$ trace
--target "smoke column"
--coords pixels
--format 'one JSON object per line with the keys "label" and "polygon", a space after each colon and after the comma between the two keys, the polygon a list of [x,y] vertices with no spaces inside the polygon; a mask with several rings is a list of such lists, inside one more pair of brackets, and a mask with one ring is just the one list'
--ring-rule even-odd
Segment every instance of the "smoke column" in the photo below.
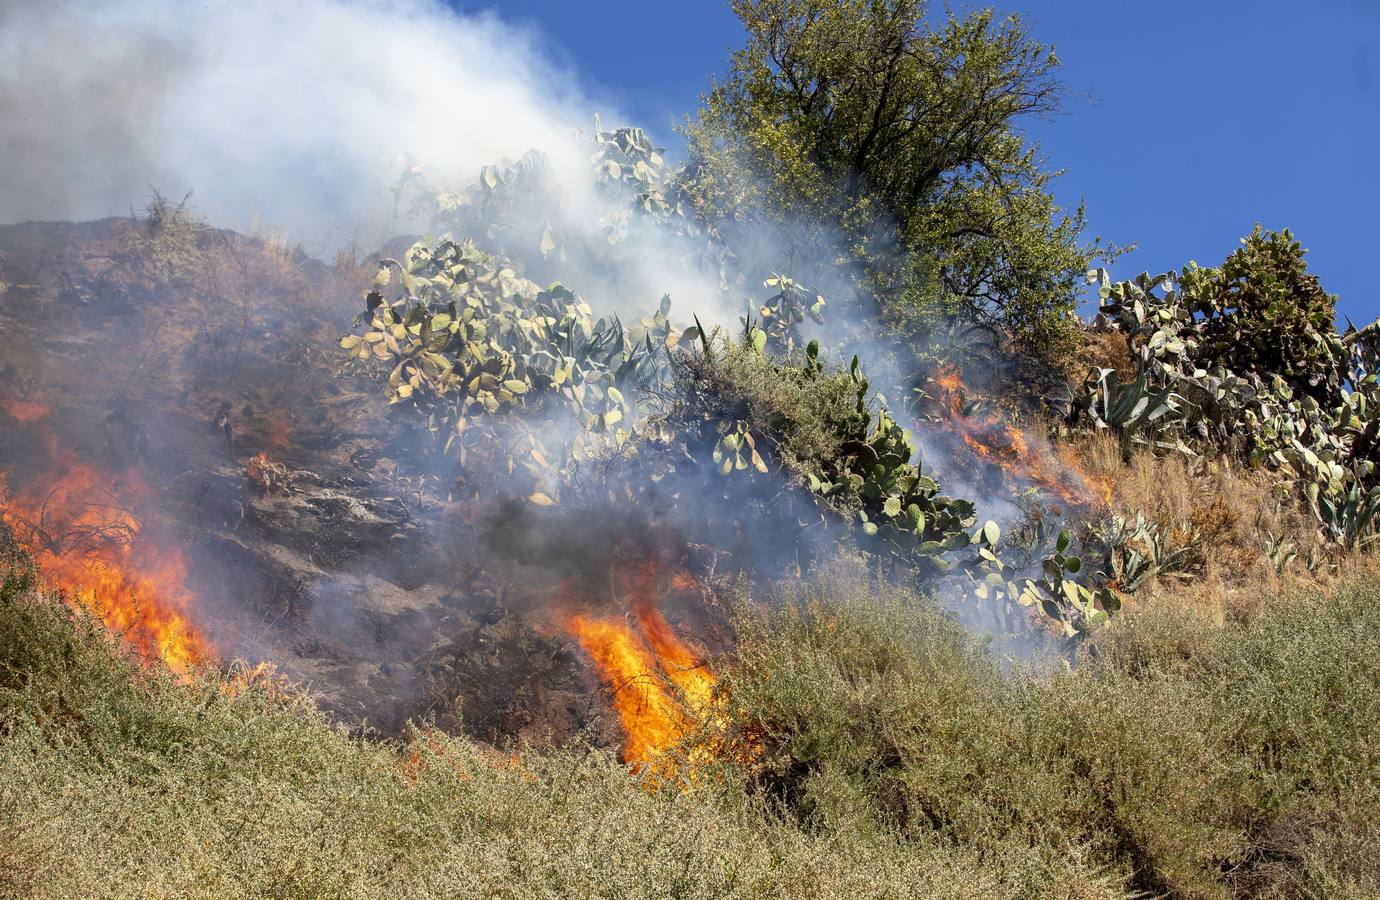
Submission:
{"label": "smoke column", "polygon": [[[0,224],[36,219],[80,220],[127,214],[156,188],[174,199],[194,189],[193,207],[215,225],[245,228],[256,213],[265,222],[322,249],[346,241],[361,226],[383,234],[409,228],[395,221],[389,186],[399,173],[393,162],[404,152],[457,180],[473,178],[481,165],[560,143],[558,138],[587,123],[600,104],[579,92],[577,79],[551,62],[554,55],[539,36],[486,16],[464,17],[431,0],[212,0],[208,2],[59,0],[49,3],[0,0],[0,172]],[[615,116],[605,103],[605,121]]]}

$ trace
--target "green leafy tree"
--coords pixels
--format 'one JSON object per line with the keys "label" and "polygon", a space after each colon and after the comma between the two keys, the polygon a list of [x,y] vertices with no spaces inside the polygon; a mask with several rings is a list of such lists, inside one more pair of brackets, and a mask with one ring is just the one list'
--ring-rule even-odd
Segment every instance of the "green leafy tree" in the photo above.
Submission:
{"label": "green leafy tree", "polygon": [[690,173],[701,213],[727,230],[747,231],[765,220],[788,227],[799,259],[788,261],[795,270],[822,259],[838,263],[895,326],[932,325],[938,315],[962,314],[1016,339],[1023,347],[1049,359],[1067,348],[1080,277],[1098,251],[1079,242],[1084,210],[1064,213],[1050,193],[1054,173],[1016,127],[1021,118],[1056,111],[1060,96],[1054,50],[1032,39],[1018,17],[998,18],[990,11],[950,16],[932,27],[923,0],[734,0],[749,39],[685,130],[691,149]]}

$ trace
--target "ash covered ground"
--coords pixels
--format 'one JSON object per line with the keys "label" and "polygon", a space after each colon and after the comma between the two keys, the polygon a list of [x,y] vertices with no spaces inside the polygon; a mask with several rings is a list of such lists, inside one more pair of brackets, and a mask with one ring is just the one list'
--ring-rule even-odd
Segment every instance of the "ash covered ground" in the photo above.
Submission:
{"label": "ash covered ground", "polygon": [[[117,218],[79,224],[31,223],[0,228],[0,458],[10,486],[56,484],[77,464],[104,490],[81,501],[123,506],[140,526],[139,539],[175,549],[185,557],[186,618],[208,639],[215,662],[269,663],[347,725],[393,734],[409,720],[429,719],[495,744],[559,742],[590,727],[608,745],[620,734],[596,674],[561,621],[575,611],[614,616],[636,602],[655,601],[678,631],[693,633],[701,650],[721,639],[701,581],[677,575],[700,564],[674,534],[642,522],[599,520],[497,500],[461,502],[447,496],[455,475],[415,416],[395,414],[372,381],[343,372],[336,346],[377,266],[377,259],[342,255],[332,265],[235,232],[199,227],[170,251],[150,244],[145,220]],[[28,525],[59,543],[71,527],[42,495]]]}

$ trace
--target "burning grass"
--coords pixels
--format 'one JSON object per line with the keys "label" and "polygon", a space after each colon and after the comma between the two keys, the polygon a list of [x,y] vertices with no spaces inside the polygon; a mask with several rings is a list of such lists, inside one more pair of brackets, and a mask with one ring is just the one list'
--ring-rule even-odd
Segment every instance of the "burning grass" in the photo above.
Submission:
{"label": "burning grass", "polygon": [[[661,596],[659,585],[674,593],[693,592],[700,584],[687,570],[676,571],[668,578],[658,578],[658,564],[652,560],[621,568],[621,586],[629,609],[626,615],[597,617],[581,611],[565,615],[563,626],[588,656],[617,714],[624,738],[621,755],[636,770],[675,778],[676,762],[667,755],[698,734],[705,722],[717,715],[716,678],[701,652],[696,652],[678,635],[656,605]],[[581,608],[575,598],[565,598],[564,604]]]}
{"label": "burning grass", "polygon": [[[742,608],[737,652],[725,671],[724,734],[749,728],[760,754],[719,760],[722,776],[648,793],[617,758],[580,745],[503,757],[465,739],[420,729],[398,744],[345,738],[298,695],[274,693],[252,678],[229,691],[208,675],[186,683],[130,663],[89,616],[37,598],[13,569],[0,592],[0,792],[0,894],[100,895],[905,896],[1373,896],[1380,887],[1375,854],[1380,807],[1380,672],[1372,650],[1380,640],[1380,580],[1360,577],[1330,596],[1303,594],[1268,601],[1251,622],[1221,626],[1148,612],[1128,615],[1098,638],[1089,664],[1074,672],[1008,676],[943,613],[922,599],[837,576],[788,600],[776,611]],[[659,629],[650,619],[637,627],[649,653]]]}
{"label": "burning grass", "polygon": [[126,497],[151,495],[135,471],[119,479],[111,479],[93,468],[69,459],[52,470],[51,477],[31,485],[28,491],[7,493],[0,481],[0,520],[13,531],[60,597],[93,611],[112,633],[121,636],[131,649],[146,659],[161,661],[177,674],[188,675],[192,667],[215,659],[211,646],[189,619],[195,598],[187,586],[188,570],[181,551],[144,538],[143,526],[129,510]]}
{"label": "burning grass", "polygon": [[966,399],[968,390],[956,368],[944,368],[931,379],[941,412],[937,425],[942,430],[956,436],[977,460],[999,469],[1014,489],[1034,485],[1068,506],[1088,510],[1106,509],[1113,501],[1112,481],[1106,474],[1090,471],[1068,445],[1054,446],[1041,435],[1028,432],[996,412],[970,413]]}
{"label": "burning grass", "polygon": [[649,605],[640,604],[635,611],[641,635],[621,619],[597,619],[578,613],[567,620],[566,627],[589,655],[613,699],[625,737],[622,753],[624,761],[642,766],[650,764],[693,733],[711,701],[716,679],[675,635],[659,612]]}
{"label": "burning grass", "polygon": [[35,433],[44,450],[48,466],[41,475],[12,490],[4,473],[0,470],[0,519],[63,599],[90,609],[115,634],[145,660],[161,662],[180,675],[189,675],[192,667],[215,659],[211,645],[189,619],[196,598],[188,588],[188,568],[179,548],[147,537],[143,524],[131,511],[136,505],[157,506],[157,497],[135,468],[118,475],[104,472],[64,451],[48,421],[52,411],[46,403],[29,400],[0,401],[0,409]]}

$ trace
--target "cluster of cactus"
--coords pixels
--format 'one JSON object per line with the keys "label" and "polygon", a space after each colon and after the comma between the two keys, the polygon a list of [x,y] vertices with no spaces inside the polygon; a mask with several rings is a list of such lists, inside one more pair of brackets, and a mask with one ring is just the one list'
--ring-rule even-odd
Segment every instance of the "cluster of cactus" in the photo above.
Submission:
{"label": "cluster of cactus", "polygon": [[735,471],[742,471],[748,469],[750,464],[752,469],[761,474],[766,474],[770,471],[757,447],[757,442],[749,422],[742,420],[721,419],[714,428],[719,435],[711,453],[711,457],[720,474],[727,475]]}
{"label": "cluster of cactus", "polygon": [[[823,478],[811,478],[810,487],[819,496],[856,507],[863,535],[895,554],[923,559],[932,567],[943,567],[942,554],[965,547],[968,542],[966,531],[975,522],[975,509],[971,501],[942,495],[937,480],[925,472],[915,452],[915,438],[879,403],[874,410],[869,393],[869,384],[855,355],[848,369],[856,397],[854,414],[840,423],[843,452]],[[813,342],[807,347],[806,366],[818,367],[818,345]]]}
{"label": "cluster of cactus", "polygon": [[426,219],[431,232],[465,235],[484,250],[524,261],[527,275],[537,281],[570,280],[576,275],[596,271],[609,275],[619,272],[624,245],[650,238],[668,267],[682,267],[716,280],[725,294],[748,283],[739,258],[724,245],[714,228],[699,219],[684,169],[668,168],[663,153],[639,127],[603,130],[596,116],[592,133],[574,135],[576,152],[588,151],[589,197],[572,204],[547,155],[532,150],[514,163],[484,166],[475,182],[458,190],[407,158],[393,190],[400,206],[406,197],[409,219]]}
{"label": "cluster of cactus", "polygon": [[[1329,314],[1321,327],[1317,315],[1289,319],[1299,359],[1285,357],[1275,341],[1256,354],[1226,350],[1223,335],[1233,333],[1232,316],[1244,316],[1242,296],[1273,296],[1285,283],[1314,292],[1317,282],[1295,270],[1291,279],[1279,275],[1282,262],[1260,275],[1265,287],[1250,285],[1244,257],[1233,256],[1225,270],[1190,268],[1113,284],[1105,269],[1089,273],[1090,281],[1098,283],[1102,304],[1096,327],[1113,328],[1123,335],[1136,365],[1136,378],[1124,385],[1111,369],[1094,369],[1075,397],[1070,415],[1072,424],[1110,429],[1119,435],[1126,453],[1134,445],[1225,455],[1248,465],[1269,467],[1283,486],[1295,488],[1316,516],[1326,536],[1349,547],[1368,539],[1380,525],[1380,485],[1376,465],[1380,450],[1380,385],[1375,368],[1377,325],[1337,332]],[[1246,240],[1252,253],[1301,266],[1301,253],[1288,235],[1257,235]],[[1260,344],[1264,340],[1257,325],[1236,330]],[[1269,311],[1286,306],[1277,299],[1252,301]]]}
{"label": "cluster of cactus", "polygon": [[1037,577],[1028,577],[1002,559],[998,545],[1001,530],[994,522],[988,522],[970,538],[977,549],[977,558],[962,567],[979,602],[1002,603],[1016,609],[1035,609],[1058,628],[1067,639],[1080,638],[1109,620],[1121,607],[1120,595],[1105,584],[1099,587],[1088,587],[1078,576],[1088,577],[1082,557],[1071,552],[1074,534],[1067,528],[1060,529],[1051,552],[1040,561]]}
{"label": "cluster of cactus", "polygon": [[627,235],[629,224],[635,216],[642,215],[663,219],[674,216],[684,218],[685,212],[673,204],[674,197],[663,155],[665,149],[657,147],[641,129],[633,127],[607,131],[601,130],[597,116],[591,137],[594,147],[590,159],[602,189],[619,202],[621,208],[617,209],[602,222],[614,242]]}
{"label": "cluster of cactus", "polygon": [[[469,453],[504,453],[508,471],[527,470],[533,503],[557,503],[563,472],[550,462],[571,446],[552,446],[550,435],[577,442],[589,434],[615,434],[621,444],[638,435],[666,449],[677,468],[703,466],[723,476],[780,476],[783,470],[770,425],[727,414],[671,423],[646,396],[650,387],[677,390],[676,352],[720,352],[697,324],[681,331],[668,321],[669,301],[628,330],[617,321],[593,321],[587,304],[559,284],[542,291],[476,248],[447,240],[414,244],[400,261],[384,261],[356,333],[341,339],[345,351],[384,376],[389,400],[425,412],[431,429],[445,435],[447,447],[458,443],[462,468]],[[1033,608],[1053,620],[1068,636],[1080,636],[1118,608],[1115,594],[1078,584],[1081,561],[1068,553],[1063,535],[1038,579],[1021,578],[997,556],[997,527],[990,522],[970,535],[977,516],[970,501],[941,494],[940,485],[917,458],[914,439],[876,398],[856,356],[842,375],[825,367],[818,342],[811,341],[799,356],[773,354],[765,332],[749,324],[743,334],[741,351],[759,355],[783,376],[806,381],[827,377],[847,377],[852,412],[832,423],[841,451],[797,480],[827,519],[854,521],[861,546],[881,558],[959,577],[983,568],[979,596],[1005,596],[1014,607]],[[555,416],[571,416],[582,428],[546,427]]]}
{"label": "cluster of cactus", "polygon": [[520,425],[573,419],[585,434],[612,434],[623,440],[642,414],[636,409],[647,388],[668,376],[669,350],[697,334],[696,328],[674,329],[668,320],[669,300],[629,329],[616,318],[596,319],[580,296],[556,283],[543,290],[519,276],[500,259],[449,239],[416,242],[399,260],[383,260],[354,333],[342,337],[341,346],[354,359],[383,374],[388,402],[410,404],[426,414],[429,430],[444,437],[445,450],[455,448],[462,468],[479,449],[515,458],[538,480],[548,482],[556,474],[546,454],[551,448],[550,436],[565,430]]}
{"label": "cluster of cactus", "polygon": [[[420,167],[408,165],[397,195],[412,194],[412,215],[429,214],[432,228],[467,238],[418,241],[397,260],[384,260],[354,331],[340,342],[351,357],[383,379],[389,402],[418,409],[447,452],[455,451],[462,472],[475,471],[474,491],[496,470],[526,478],[504,488],[544,506],[561,502],[572,462],[610,445],[625,460],[635,456],[695,480],[721,477],[757,479],[764,488],[785,478],[798,487],[799,503],[829,521],[853,524],[860,545],[876,557],[952,578],[997,576],[1013,608],[1033,609],[1053,618],[1068,635],[1080,634],[1115,610],[1115,595],[1084,588],[1074,579],[1082,564],[1060,543],[1039,579],[1021,578],[997,556],[995,525],[977,529],[973,503],[941,493],[940,484],[918,459],[915,440],[874,395],[856,357],[845,370],[825,367],[818,342],[806,340],[807,322],[821,323],[825,300],[819,292],[777,272],[764,279],[768,299],[747,305],[741,349],[759,355],[779,377],[805,382],[846,378],[846,407],[829,424],[838,453],[812,461],[810,471],[787,470],[780,452],[781,426],[727,407],[677,421],[667,413],[667,399],[695,392],[679,360],[720,350],[701,327],[672,325],[669,300],[628,326],[615,317],[597,319],[588,303],[560,282],[566,272],[617,274],[619,249],[646,236],[641,220],[652,219],[657,241],[673,240],[675,262],[718,274],[723,292],[745,284],[741,262],[698,219],[677,173],[667,171],[661,153],[639,129],[601,130],[596,125],[589,158],[595,193],[605,201],[597,227],[569,221],[549,161],[535,152],[510,165],[484,167],[475,183],[459,192],[433,187]],[[1136,413],[1157,422],[1158,411]]]}
{"label": "cluster of cactus", "polygon": [[[857,523],[863,547],[888,557],[918,563],[931,570],[948,568],[943,555],[969,545],[967,530],[975,523],[975,509],[969,501],[942,495],[938,481],[926,472],[916,456],[914,439],[870,393],[870,385],[856,356],[845,371],[853,410],[831,423],[840,452],[816,463],[816,469],[798,474],[798,479],[827,515],[849,517]],[[780,457],[771,449],[781,439],[770,431],[755,435],[749,423],[731,412],[727,416],[712,412],[714,400],[698,390],[694,399],[698,409],[712,410],[708,415],[687,415],[677,418],[681,437],[689,451],[686,459],[695,459],[694,447],[712,444],[713,465],[723,474],[766,475],[780,470]],[[802,355],[796,357],[769,355],[767,333],[751,325],[745,329],[738,352],[755,354],[768,361],[777,377],[805,383],[839,375],[825,367],[817,340],[808,343]],[[705,352],[728,352],[705,343]],[[710,433],[696,437],[696,429]]]}
{"label": "cluster of cactus", "polygon": [[[1029,610],[1070,638],[1079,638],[1104,622],[1120,608],[1119,594],[1107,587],[1088,587],[1091,582],[1106,584],[1107,574],[1087,572],[1080,557],[1070,552],[1072,533],[1066,530],[1039,537],[1020,555],[1014,547],[999,547],[1000,527],[990,521],[973,531],[977,512],[970,501],[941,494],[939,483],[918,458],[914,438],[875,396],[856,356],[844,371],[853,405],[851,414],[834,420],[840,450],[800,477],[826,517],[848,516],[856,523],[859,546],[878,557],[942,579],[937,590],[967,589],[981,601],[1005,606],[1005,623],[1023,619]],[[694,465],[693,446],[712,444],[714,467],[723,474],[750,478],[780,471],[780,462],[771,449],[779,442],[769,430],[755,432],[751,424],[742,418],[689,415],[678,422],[685,459]],[[739,352],[765,356],[780,377],[807,381],[840,375],[824,366],[817,341],[808,343],[802,357],[768,356],[766,335],[750,325],[742,335]],[[701,420],[711,437],[695,440],[688,425]],[[696,398],[701,408],[708,402],[699,390]],[[705,352],[724,352],[705,344]]]}
{"label": "cluster of cactus", "polygon": [[823,312],[826,305],[824,295],[799,283],[785,275],[774,273],[763,282],[766,288],[776,288],[777,292],[766,300],[758,309],[759,319],[758,326],[766,336],[769,344],[788,353],[796,350],[801,340],[800,327],[808,317],[817,324],[823,324]]}

